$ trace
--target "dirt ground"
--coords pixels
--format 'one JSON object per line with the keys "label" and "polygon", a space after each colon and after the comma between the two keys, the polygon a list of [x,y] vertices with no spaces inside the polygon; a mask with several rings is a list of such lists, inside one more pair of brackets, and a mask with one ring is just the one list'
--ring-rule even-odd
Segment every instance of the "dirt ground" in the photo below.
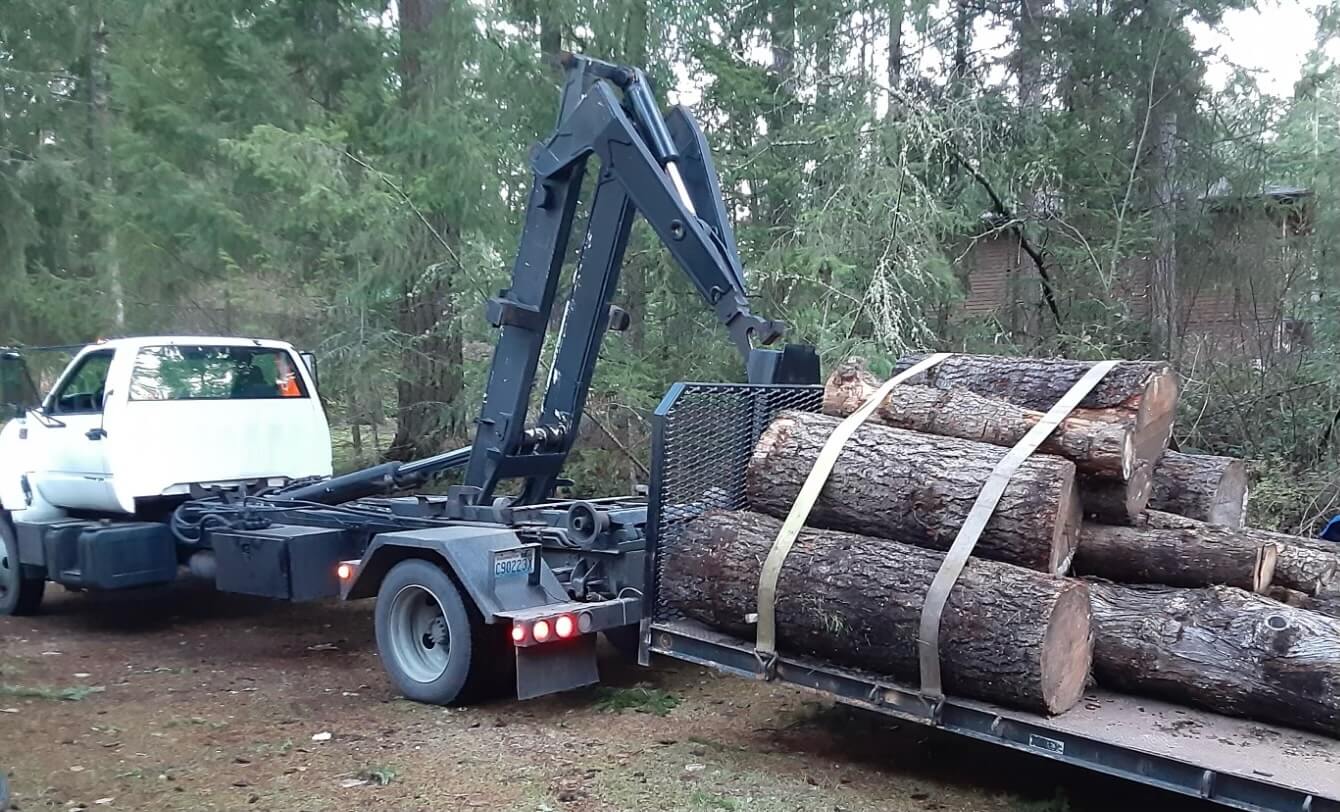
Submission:
{"label": "dirt ground", "polygon": [[373,646],[370,603],[293,606],[217,594],[200,586],[182,585],[159,591],[98,597],[50,591],[47,614],[34,618],[0,618],[0,770],[10,774],[14,810],[260,810],[517,810],[521,812],[603,812],[607,810],[889,810],[895,812],[998,810],[1045,812],[1150,809],[1206,812],[1211,808],[1089,773],[836,707],[800,691],[748,681],[673,662],[644,670],[604,650],[601,666],[606,686],[523,703],[508,701],[455,710],[421,706],[397,698],[383,677]]}

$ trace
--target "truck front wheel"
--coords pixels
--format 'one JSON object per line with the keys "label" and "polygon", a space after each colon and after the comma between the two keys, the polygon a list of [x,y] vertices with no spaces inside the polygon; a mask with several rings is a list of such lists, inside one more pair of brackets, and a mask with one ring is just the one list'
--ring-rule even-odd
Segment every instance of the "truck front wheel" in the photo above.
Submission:
{"label": "truck front wheel", "polygon": [[11,615],[32,615],[39,611],[45,587],[45,580],[41,578],[32,578],[23,576],[19,560],[17,540],[12,527],[4,516],[0,513],[0,616]]}
{"label": "truck front wheel", "polygon": [[504,629],[486,624],[474,606],[465,600],[452,578],[432,562],[411,558],[395,565],[383,580],[378,593],[375,614],[375,629],[378,651],[389,677],[406,698],[423,703],[446,705],[470,701],[502,687],[497,679],[500,659],[512,654],[502,646]]}

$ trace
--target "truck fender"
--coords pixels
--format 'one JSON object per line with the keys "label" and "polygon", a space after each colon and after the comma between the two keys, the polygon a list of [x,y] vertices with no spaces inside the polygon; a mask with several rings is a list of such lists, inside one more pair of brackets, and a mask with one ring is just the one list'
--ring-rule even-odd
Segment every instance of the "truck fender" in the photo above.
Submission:
{"label": "truck fender", "polygon": [[565,590],[540,556],[536,555],[539,576],[537,585],[524,577],[494,578],[493,552],[528,547],[511,529],[467,526],[447,526],[380,534],[374,537],[344,589],[344,598],[349,600],[375,597],[385,576],[398,563],[411,557],[435,561],[451,575],[471,599],[487,624],[505,620],[499,615],[568,601]]}

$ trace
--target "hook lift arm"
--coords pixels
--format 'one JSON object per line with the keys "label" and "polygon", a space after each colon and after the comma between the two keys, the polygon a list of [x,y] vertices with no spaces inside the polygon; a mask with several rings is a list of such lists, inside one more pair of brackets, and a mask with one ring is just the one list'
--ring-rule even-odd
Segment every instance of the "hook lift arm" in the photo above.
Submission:
{"label": "hook lift arm", "polygon": [[[813,348],[791,344],[780,350],[766,349],[781,337],[786,326],[751,312],[737,246],[705,136],[689,112],[677,105],[663,119],[644,71],[567,53],[562,60],[566,75],[554,134],[532,150],[533,183],[510,286],[488,301],[485,313],[499,332],[473,446],[401,466],[393,463],[299,488],[281,496],[333,504],[369,495],[390,486],[409,487],[444,469],[466,465],[465,483],[451,489],[450,518],[497,521],[504,506],[493,505],[497,484],[511,478],[525,481],[521,493],[507,504],[535,504],[550,500],[577,434],[604,332],[627,328],[629,314],[611,305],[635,213],[641,214],[721,322],[745,364],[751,383],[818,383],[819,367]],[[599,161],[585,234],[558,334],[544,397],[534,426],[527,427],[527,415],[590,156]]]}

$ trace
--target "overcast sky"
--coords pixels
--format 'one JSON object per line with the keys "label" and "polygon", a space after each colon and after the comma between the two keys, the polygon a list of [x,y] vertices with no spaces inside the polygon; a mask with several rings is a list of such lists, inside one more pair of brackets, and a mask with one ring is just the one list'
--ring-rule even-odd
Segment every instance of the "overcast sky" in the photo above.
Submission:
{"label": "overcast sky", "polygon": [[1320,4],[1317,0],[1262,0],[1260,10],[1229,12],[1219,30],[1211,31],[1203,27],[1193,29],[1199,44],[1204,48],[1216,48],[1222,58],[1216,62],[1212,60],[1209,79],[1216,86],[1221,86],[1230,72],[1224,60],[1258,71],[1258,80],[1265,91],[1279,95],[1290,96],[1304,58],[1315,42],[1316,24],[1311,12]]}

